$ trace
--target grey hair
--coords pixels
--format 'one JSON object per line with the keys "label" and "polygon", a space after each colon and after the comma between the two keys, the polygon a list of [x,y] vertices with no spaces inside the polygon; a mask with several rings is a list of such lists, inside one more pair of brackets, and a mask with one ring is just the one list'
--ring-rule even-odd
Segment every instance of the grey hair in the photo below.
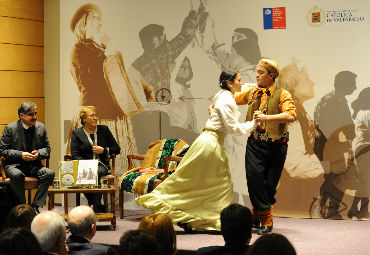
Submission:
{"label": "grey hair", "polygon": [[[58,248],[58,242],[61,237],[65,235],[66,229],[66,224],[64,219],[57,213],[53,211],[43,211],[34,218],[31,224],[31,231],[35,236],[39,243],[43,251],[50,251],[54,249],[54,248]],[[47,217],[51,217],[48,220],[47,225],[40,222],[43,217]]]}
{"label": "grey hair", "polygon": [[18,109],[18,116],[20,117],[21,112],[22,114],[26,114],[28,112],[32,110],[37,110],[38,108],[36,104],[32,102],[25,102],[21,103]]}
{"label": "grey hair", "polygon": [[96,223],[97,221],[97,220],[94,214],[89,214],[84,218],[80,220],[80,221],[76,223],[68,222],[69,229],[72,234],[78,236],[82,236],[85,234],[90,232],[92,224]]}

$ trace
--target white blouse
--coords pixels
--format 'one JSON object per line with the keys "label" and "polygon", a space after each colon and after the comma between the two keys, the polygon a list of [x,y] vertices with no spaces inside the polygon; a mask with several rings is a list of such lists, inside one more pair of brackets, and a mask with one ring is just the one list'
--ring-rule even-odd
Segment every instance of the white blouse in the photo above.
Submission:
{"label": "white blouse", "polygon": [[233,95],[230,91],[221,89],[214,97],[213,100],[214,107],[212,111],[212,116],[206,123],[206,127],[207,127],[226,133],[230,133],[238,135],[244,135],[253,130],[256,126],[254,120],[249,122],[240,123],[238,119],[241,113],[238,111],[238,107],[234,99]]}

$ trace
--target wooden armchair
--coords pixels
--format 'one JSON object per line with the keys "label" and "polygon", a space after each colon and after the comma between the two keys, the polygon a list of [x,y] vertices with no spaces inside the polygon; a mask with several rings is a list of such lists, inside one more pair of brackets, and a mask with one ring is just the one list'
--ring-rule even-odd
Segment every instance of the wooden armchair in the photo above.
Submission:
{"label": "wooden armchair", "polygon": [[[31,191],[33,190],[37,190],[38,188],[38,179],[34,177],[25,177],[24,182],[24,188],[27,193],[27,201],[30,206],[32,203],[31,198]],[[10,178],[7,177],[5,171],[4,166],[4,162],[5,158],[2,156],[0,156],[1,163],[1,178],[2,182],[10,182]],[[46,159],[42,161],[44,166],[48,168],[49,168],[49,159]]]}
{"label": "wooden armchair", "polygon": [[[110,185],[114,186],[115,184],[115,159],[116,155],[112,154],[109,158],[111,167],[111,172],[107,176],[108,181],[108,185]],[[64,160],[67,161],[73,160],[71,154],[65,154],[64,156]],[[79,206],[80,204],[80,193],[76,193],[76,206]],[[106,206],[108,205],[107,194],[105,193],[104,192],[103,197],[104,205]]]}
{"label": "wooden armchair", "polygon": [[[159,140],[150,144],[147,153],[144,155],[138,155],[136,154],[127,156],[129,168],[118,180],[119,200],[119,204],[120,218],[123,218],[124,210],[123,206],[124,202],[124,192],[129,192],[139,196],[150,192],[170,175],[174,172],[178,164],[190,146],[182,139],[162,139],[164,140]],[[133,168],[133,160],[141,160],[142,162],[140,167]]]}

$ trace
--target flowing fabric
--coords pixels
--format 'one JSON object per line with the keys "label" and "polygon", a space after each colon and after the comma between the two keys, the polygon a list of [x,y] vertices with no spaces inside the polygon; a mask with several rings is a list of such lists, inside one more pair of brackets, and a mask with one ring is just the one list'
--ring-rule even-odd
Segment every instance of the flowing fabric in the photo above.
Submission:
{"label": "flowing fabric", "polygon": [[150,193],[139,197],[136,200],[138,204],[150,209],[155,213],[164,213],[169,215],[172,219],[174,223],[178,222],[187,223],[195,230],[220,230],[220,211],[233,202],[233,186],[227,154],[224,147],[224,141],[225,133],[211,129],[206,127],[203,132],[194,142],[184,157],[174,173]]}

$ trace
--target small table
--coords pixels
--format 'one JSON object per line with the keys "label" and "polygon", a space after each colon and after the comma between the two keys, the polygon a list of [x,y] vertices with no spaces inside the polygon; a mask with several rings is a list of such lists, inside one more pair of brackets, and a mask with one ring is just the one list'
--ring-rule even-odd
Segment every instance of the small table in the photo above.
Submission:
{"label": "small table", "polygon": [[80,193],[101,193],[106,194],[110,193],[111,199],[111,213],[94,213],[99,221],[111,221],[112,226],[115,231],[116,227],[116,218],[115,214],[116,210],[115,205],[115,191],[116,191],[114,186],[111,185],[106,188],[95,187],[93,188],[69,188],[65,187],[57,188],[50,187],[48,190],[49,201],[48,202],[48,210],[52,210],[54,207],[54,200],[55,194],[64,194],[64,209],[65,215],[61,215],[66,219],[68,216],[68,193],[75,193],[77,200],[77,205],[79,205],[79,201]]}

